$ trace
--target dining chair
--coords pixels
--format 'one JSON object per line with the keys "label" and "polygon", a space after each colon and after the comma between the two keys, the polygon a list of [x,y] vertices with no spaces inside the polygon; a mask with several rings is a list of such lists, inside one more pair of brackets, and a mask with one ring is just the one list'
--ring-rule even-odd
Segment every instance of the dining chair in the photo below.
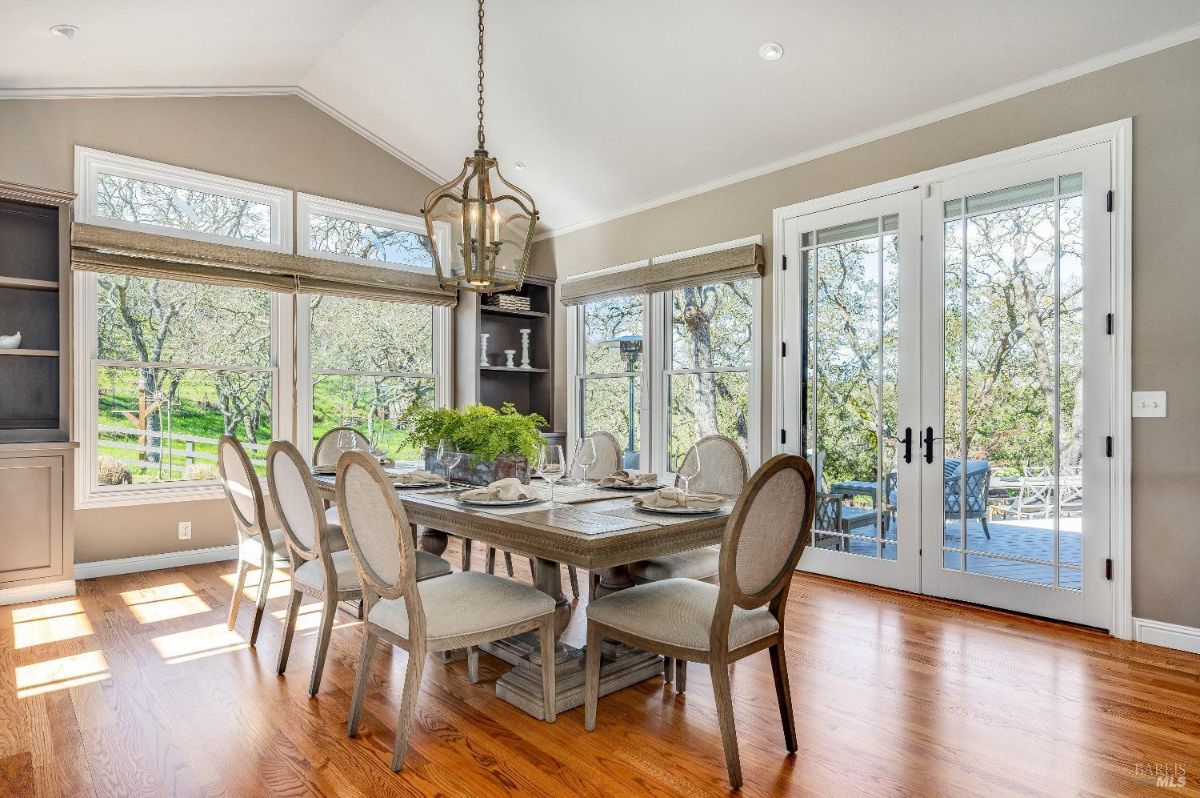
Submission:
{"label": "dining chair", "polygon": [[539,630],[545,721],[555,721],[555,599],[531,586],[481,572],[461,572],[422,581],[417,552],[408,533],[409,525],[403,506],[377,463],[362,453],[349,452],[339,460],[336,487],[338,502],[342,508],[346,536],[367,607],[362,646],[347,727],[349,737],[357,735],[375,648],[381,640],[407,651],[407,666],[395,735],[392,770],[399,770],[404,764],[413,712],[419,693],[427,653],[467,648],[469,681],[478,682],[478,645],[525,631]]}
{"label": "dining chair", "polygon": [[800,456],[784,454],[769,459],[752,477],[729,515],[720,552],[720,585],[680,578],[643,584],[595,600],[587,608],[587,641],[585,683],[585,730],[593,731],[596,723],[602,643],[605,637],[683,661],[706,662],[709,666],[730,784],[738,790],[742,780],[729,676],[729,664],[765,649],[769,650],[786,747],[791,754],[798,750],[786,663],[784,618],[793,572],[809,537],[815,506],[815,484],[811,466]]}
{"label": "dining chair", "polygon": [[259,582],[249,645],[255,646],[266,606],[274,567],[289,565],[283,529],[269,529],[262,489],[256,472],[242,444],[232,435],[222,435],[218,442],[218,468],[225,495],[231,508],[238,537],[238,570],[228,618],[228,628],[232,631],[235,627],[238,610],[242,598],[249,568],[260,569]]}
{"label": "dining chair", "polygon": [[313,450],[312,465],[317,466],[335,466],[343,451],[340,434],[346,432],[352,433],[362,450],[367,451],[371,449],[370,442],[365,435],[352,427],[340,426],[331,429],[322,435],[318,440]]}

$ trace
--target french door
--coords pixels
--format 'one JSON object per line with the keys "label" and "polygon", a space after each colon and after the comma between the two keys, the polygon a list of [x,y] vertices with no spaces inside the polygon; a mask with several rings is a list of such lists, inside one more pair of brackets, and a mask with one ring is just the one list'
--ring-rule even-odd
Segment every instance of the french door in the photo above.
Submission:
{"label": "french door", "polygon": [[1104,143],[933,182],[903,192],[784,220],[785,249],[789,264],[778,289],[796,299],[797,319],[783,321],[784,340],[799,343],[781,362],[783,429],[800,432],[782,448],[806,454],[815,469],[821,494],[812,536],[801,565],[815,572],[1097,626],[1111,625],[1111,593],[1105,570],[1110,542],[1110,462],[1105,443],[1112,430],[1113,353],[1106,323],[1111,307],[1110,145]]}

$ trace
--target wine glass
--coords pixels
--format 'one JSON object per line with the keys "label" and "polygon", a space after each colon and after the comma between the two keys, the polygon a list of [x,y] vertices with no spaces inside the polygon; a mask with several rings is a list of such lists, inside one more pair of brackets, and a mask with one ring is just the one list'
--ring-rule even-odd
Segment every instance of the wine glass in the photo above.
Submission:
{"label": "wine glass", "polygon": [[597,457],[595,445],[592,437],[584,437],[579,441],[575,455],[575,464],[581,466],[580,480],[587,483],[589,470],[596,463]]}
{"label": "wine glass", "polygon": [[337,438],[337,447],[340,452],[356,451],[358,447],[358,437],[356,433],[353,429],[346,428],[339,432]]}
{"label": "wine glass", "polygon": [[540,476],[550,484],[550,505],[554,505],[554,491],[555,483],[565,475],[563,448],[559,445],[543,445],[540,450],[537,465],[537,470]]}
{"label": "wine glass", "polygon": [[701,468],[700,453],[698,447],[693,446],[683,459],[676,472],[677,476],[683,481],[685,495],[690,494],[690,481],[695,478],[700,474]]}
{"label": "wine glass", "polygon": [[454,443],[450,439],[444,438],[439,441],[437,452],[437,461],[445,470],[445,475],[448,483],[450,480],[450,475],[451,469],[457,465],[461,459],[461,453],[456,451]]}

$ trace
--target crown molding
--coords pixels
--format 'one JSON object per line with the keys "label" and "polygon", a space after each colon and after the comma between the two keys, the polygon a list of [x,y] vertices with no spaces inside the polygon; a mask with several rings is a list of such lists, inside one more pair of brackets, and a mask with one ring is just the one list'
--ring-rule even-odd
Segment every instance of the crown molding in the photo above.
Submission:
{"label": "crown molding", "polygon": [[1200,39],[1200,23],[1098,56],[1088,59],[982,94],[784,158],[763,164],[731,175],[658,197],[618,211],[581,222],[557,228],[535,235],[534,242],[562,236],[692,197],[880,140],[1038,90],[1176,46]]}
{"label": "crown molding", "polygon": [[292,85],[270,86],[208,86],[79,87],[29,88],[0,88],[0,100],[112,99],[117,98],[181,98],[259,96],[297,96],[381,149],[436,183],[444,183],[444,178],[428,167],[390,143],[302,86]]}

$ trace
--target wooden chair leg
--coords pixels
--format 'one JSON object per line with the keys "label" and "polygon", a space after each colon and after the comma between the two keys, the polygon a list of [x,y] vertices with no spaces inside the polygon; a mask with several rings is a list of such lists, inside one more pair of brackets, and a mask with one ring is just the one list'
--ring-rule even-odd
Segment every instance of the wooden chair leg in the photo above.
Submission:
{"label": "wooden chair leg", "polygon": [[669,684],[673,683],[675,672],[675,660],[671,657],[664,657],[663,665],[664,683]]}
{"label": "wooden chair leg", "polygon": [[714,693],[714,699],[718,716],[730,784],[733,789],[741,789],[742,780],[729,678],[728,667],[724,662],[710,662],[710,670]]}
{"label": "wooden chair leg", "polygon": [[297,590],[293,590],[290,598],[277,667],[277,674],[284,674],[287,665],[299,608],[302,601],[302,593]]}
{"label": "wooden chair leg", "polygon": [[495,570],[496,550],[493,546],[487,547],[485,562],[485,571],[489,574],[493,574],[494,576]]}
{"label": "wooden chair leg", "polygon": [[472,540],[468,538],[461,538],[462,543],[461,558],[461,571],[466,572],[471,571],[472,561]]}
{"label": "wooden chair leg", "polygon": [[263,616],[266,608],[274,566],[272,559],[268,556],[260,573],[260,580],[250,638],[250,645],[255,647]]}
{"label": "wooden chair leg", "polygon": [[686,692],[687,676],[687,660],[677,659],[675,662],[675,689],[678,694],[682,694]]}
{"label": "wooden chair leg", "polygon": [[359,727],[373,657],[378,639],[368,629],[364,629],[363,638],[357,674],[353,691],[347,727],[348,737],[355,737]]}
{"label": "wooden chair leg", "polygon": [[412,718],[418,696],[423,672],[425,653],[423,646],[414,646],[413,650],[408,652],[408,660],[400,710],[398,715],[392,763],[392,771],[398,771],[403,767],[409,736]]}
{"label": "wooden chair leg", "polygon": [[540,630],[540,646],[544,712],[544,721],[552,723],[556,721],[556,655],[555,622],[554,615],[549,615],[543,623]]}
{"label": "wooden chair leg", "polygon": [[503,553],[506,571],[507,575],[511,578],[515,576],[511,552],[505,551]]}
{"label": "wooden chair leg", "polygon": [[537,581],[537,573],[534,558],[530,557],[528,560],[531,578],[535,585]]}
{"label": "wooden chair leg", "polygon": [[316,696],[319,690],[337,607],[337,596],[335,592],[329,590],[324,597],[323,602],[322,614],[314,656],[313,668],[309,688],[310,696]]}
{"label": "wooden chair leg", "polygon": [[228,628],[231,632],[236,624],[237,613],[243,594],[246,580],[250,564],[244,560],[240,560],[238,565],[237,578],[231,602],[228,620]]}
{"label": "wooden chair leg", "polygon": [[571,587],[573,598],[578,599],[580,596],[580,590],[577,570],[575,566],[568,566],[568,576]]}
{"label": "wooden chair leg", "polygon": [[585,664],[585,709],[584,724],[585,730],[589,732],[595,730],[599,692],[602,639],[602,635],[598,627],[590,623],[588,625]]}
{"label": "wooden chair leg", "polygon": [[769,651],[776,689],[778,702],[787,750],[792,754],[798,750],[788,674],[785,654],[781,645],[770,646]]}
{"label": "wooden chair leg", "polygon": [[601,579],[599,573],[594,571],[589,571],[589,602],[595,599],[597,589],[599,588]]}
{"label": "wooden chair leg", "polygon": [[467,646],[467,655],[468,679],[473,684],[479,683],[479,650],[477,646]]}

